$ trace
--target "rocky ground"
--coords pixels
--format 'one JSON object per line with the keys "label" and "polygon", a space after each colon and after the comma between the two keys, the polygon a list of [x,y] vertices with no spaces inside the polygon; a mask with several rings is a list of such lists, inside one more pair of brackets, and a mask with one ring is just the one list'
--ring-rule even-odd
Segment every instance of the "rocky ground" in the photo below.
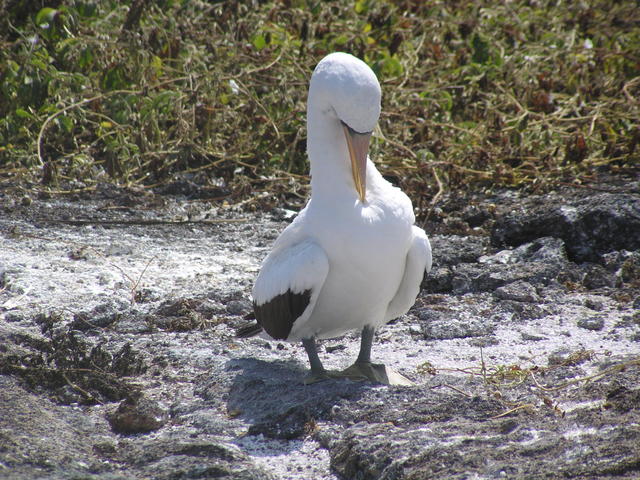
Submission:
{"label": "rocky ground", "polygon": [[[444,197],[426,223],[434,250],[434,266],[412,311],[378,332],[373,355],[416,382],[414,387],[391,387],[341,380],[303,386],[307,358],[299,345],[235,338],[234,331],[251,317],[250,289],[261,259],[291,216],[285,209],[252,215],[192,197],[161,195],[104,186],[94,193],[65,198],[17,194],[8,187],[0,190],[0,478],[183,479],[217,478],[250,479],[340,479],[639,478],[640,470],[640,187],[636,179],[589,188],[570,188],[540,196],[504,192],[487,196]],[[354,334],[322,343],[321,356],[329,368],[345,367],[357,354],[358,337]]]}

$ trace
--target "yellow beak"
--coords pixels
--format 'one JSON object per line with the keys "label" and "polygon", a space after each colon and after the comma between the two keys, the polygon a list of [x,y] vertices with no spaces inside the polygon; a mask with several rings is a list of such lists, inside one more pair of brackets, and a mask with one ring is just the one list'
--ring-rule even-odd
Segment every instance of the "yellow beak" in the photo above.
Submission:
{"label": "yellow beak", "polygon": [[343,129],[345,134],[351,163],[353,177],[355,188],[359,196],[361,202],[365,203],[366,197],[366,167],[369,144],[371,136],[371,132],[365,133],[358,133],[342,121]]}

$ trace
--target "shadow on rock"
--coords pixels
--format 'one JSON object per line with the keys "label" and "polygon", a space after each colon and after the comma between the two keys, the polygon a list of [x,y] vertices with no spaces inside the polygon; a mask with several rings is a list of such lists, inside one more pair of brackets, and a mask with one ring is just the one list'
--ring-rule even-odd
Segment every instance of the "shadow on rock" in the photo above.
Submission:
{"label": "shadow on rock", "polygon": [[616,250],[634,251],[640,248],[640,199],[633,195],[604,193],[574,201],[563,199],[555,200],[551,197],[539,205],[526,204],[498,218],[491,235],[491,242],[497,246],[517,246],[541,237],[552,237],[564,239],[569,259],[576,262],[598,262],[602,254]]}
{"label": "shadow on rock", "polygon": [[267,362],[250,358],[241,358],[228,361],[225,368],[230,371],[237,371],[228,394],[227,409],[231,415],[239,416],[252,425],[248,429],[249,436],[261,434],[270,438],[290,440],[304,436],[313,432],[317,420],[325,417],[334,405],[344,399],[351,400],[358,399],[363,393],[372,388],[371,384],[342,380],[332,380],[309,385],[303,385],[304,372],[298,365],[290,362]]}

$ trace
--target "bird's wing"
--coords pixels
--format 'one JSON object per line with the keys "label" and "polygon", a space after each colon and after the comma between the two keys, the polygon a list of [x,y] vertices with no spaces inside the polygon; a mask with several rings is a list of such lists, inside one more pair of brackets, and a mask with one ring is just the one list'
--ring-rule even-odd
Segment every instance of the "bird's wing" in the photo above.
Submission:
{"label": "bird's wing", "polygon": [[413,226],[413,239],[406,258],[405,270],[401,282],[395,295],[389,304],[385,317],[385,321],[389,321],[406,313],[414,303],[419,292],[421,283],[425,274],[431,270],[432,262],[431,246],[425,231],[416,226]]}
{"label": "bird's wing", "polygon": [[274,249],[264,261],[252,291],[254,311],[258,322],[273,339],[287,339],[295,321],[303,322],[307,320],[312,312],[329,269],[329,262],[325,251],[316,243],[309,238]]}

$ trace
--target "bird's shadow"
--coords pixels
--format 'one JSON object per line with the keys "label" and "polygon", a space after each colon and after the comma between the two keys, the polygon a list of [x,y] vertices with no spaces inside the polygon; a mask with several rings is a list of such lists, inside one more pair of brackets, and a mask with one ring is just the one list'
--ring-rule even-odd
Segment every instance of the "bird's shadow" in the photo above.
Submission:
{"label": "bird's shadow", "polygon": [[357,400],[363,393],[372,388],[371,384],[344,379],[323,381],[306,386],[303,381],[307,373],[298,363],[281,361],[269,362],[246,357],[229,360],[225,366],[228,371],[236,371],[228,394],[227,411],[250,424],[248,435],[263,435],[269,438],[290,440],[303,437],[311,432],[316,421],[329,417],[333,406],[344,400]]}

